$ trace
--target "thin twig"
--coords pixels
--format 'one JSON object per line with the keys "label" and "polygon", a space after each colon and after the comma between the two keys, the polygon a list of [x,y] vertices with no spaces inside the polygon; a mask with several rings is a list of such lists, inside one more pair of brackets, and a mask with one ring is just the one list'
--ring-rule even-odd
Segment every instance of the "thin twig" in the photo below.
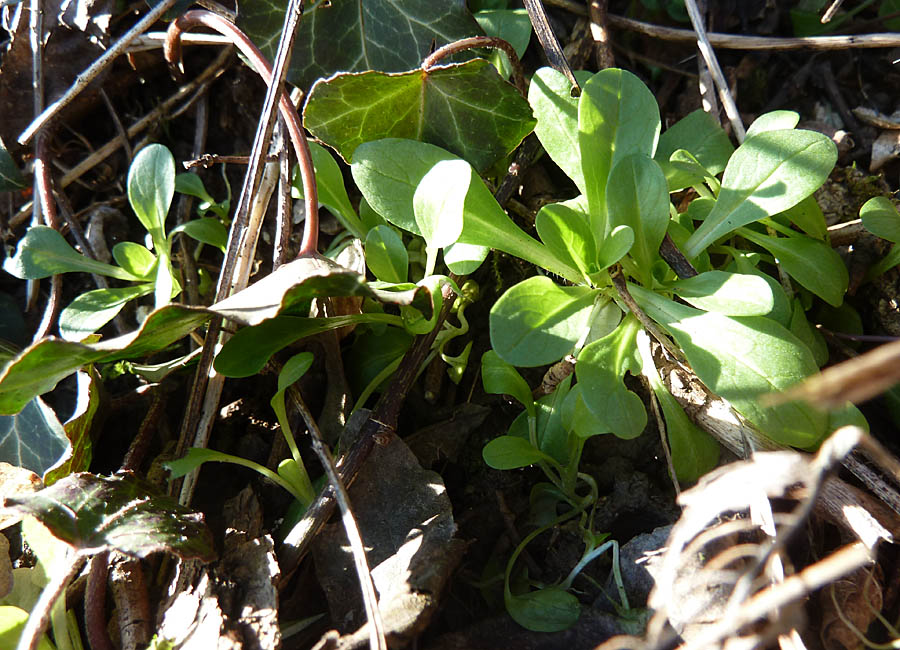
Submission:
{"label": "thin twig", "polygon": [[628,290],[624,275],[619,270],[611,275],[611,280],[617,292],[620,299],[639,321],[646,331],[652,335],[666,350],[673,358],[683,362],[684,357],[683,353],[675,347],[666,335],[662,332],[657,324],[647,316],[633,298]]}
{"label": "thin twig", "polygon": [[104,89],[100,88],[100,95],[109,113],[115,127],[115,129],[123,143],[123,147],[125,150],[126,158],[129,167],[133,158],[133,151],[128,140],[127,134],[123,125],[113,105]]}
{"label": "thin twig", "polygon": [[[216,297],[217,302],[245,286],[249,277],[250,243],[255,244],[258,229],[247,237],[249,221],[263,171],[262,166],[274,124],[276,104],[280,106],[299,160],[307,205],[307,220],[300,254],[315,255],[318,233],[317,211],[318,205],[314,172],[308,145],[295,109],[283,91],[283,84],[302,8],[301,0],[291,0],[287,11],[273,70],[258,50],[241,31],[225,19],[206,11],[190,11],[172,23],[168,31],[169,38],[165,50],[167,61],[180,67],[180,36],[182,31],[196,25],[204,25],[230,37],[253,64],[268,86],[250,157],[250,161],[233,219],[226,256],[219,276]],[[189,437],[204,447],[212,426],[212,415],[216,410],[225,380],[211,368],[216,344],[220,341],[222,318],[213,318],[209,324],[202,353],[179,437],[179,445],[181,453]],[[191,501],[197,472],[187,475],[181,487],[180,502],[185,505]],[[242,259],[246,263],[238,271],[238,262]],[[206,421],[201,423],[205,413]]]}
{"label": "thin twig", "polygon": [[589,0],[588,5],[590,21],[590,29],[592,37],[595,42],[597,50],[597,65],[599,70],[615,67],[615,61],[609,37],[609,33],[607,25],[607,18],[608,0]]}
{"label": "thin twig", "polygon": [[[233,24],[219,16],[208,11],[191,10],[173,22],[168,31],[169,37],[164,50],[167,61],[182,73],[180,35],[185,31],[195,26],[205,26],[230,37],[235,45],[252,63],[254,68],[267,84],[268,88],[262,116],[269,116],[260,122],[250,159],[249,167],[235,213],[235,223],[245,224],[253,192],[262,174],[261,167],[274,126],[276,100],[283,116],[299,162],[307,211],[303,238],[299,255],[312,255],[316,253],[318,233],[318,201],[314,169],[308,144],[299,115],[289,98],[282,88],[287,65],[282,49],[292,49],[294,36],[284,34],[276,56],[275,69],[281,75],[277,77],[263,55],[244,33]],[[302,10],[302,0],[292,0],[292,9],[287,12],[284,29],[295,27]],[[231,276],[232,269],[227,258],[222,276]],[[217,295],[217,300],[224,299],[225,295]],[[237,230],[232,227],[232,239]],[[296,18],[290,21],[292,14],[296,14]]]}
{"label": "thin twig", "polygon": [[660,256],[664,259],[680,278],[684,279],[696,276],[698,272],[680,250],[667,232],[659,248]]}
{"label": "thin twig", "polygon": [[[188,303],[192,305],[200,305],[199,286],[199,277],[194,257],[195,245],[189,237],[179,237],[179,250],[182,260],[181,266]],[[194,139],[192,147],[192,155],[196,157],[205,149],[208,130],[209,98],[207,93],[203,93],[196,104],[195,109],[195,120]],[[190,214],[193,204],[193,197],[183,193],[179,200],[176,216],[178,225],[190,220]],[[188,168],[189,174],[197,172]]]}
{"label": "thin twig", "polygon": [[697,7],[696,0],[685,0],[685,6],[697,36],[697,46],[703,58],[707,65],[719,92],[719,98],[722,103],[733,129],[738,142],[742,143],[746,135],[746,131],[735,103],[706,33],[703,19]]}
{"label": "thin twig", "polygon": [[275,239],[273,243],[273,271],[286,262],[289,248],[292,226],[292,215],[290,160],[288,151],[284,145],[284,126],[283,121],[279,119],[279,123],[276,127],[274,140],[280,143],[278,155],[279,173],[279,189],[277,205],[275,229]]}
{"label": "thin twig", "polygon": [[[841,35],[781,38],[737,35],[722,33],[707,33],[708,42],[714,47],[724,49],[749,50],[793,50],[800,49],[823,50],[843,50],[849,48],[890,48],[900,45],[900,34],[892,33],[879,33],[864,35]],[[689,42],[696,40],[696,34],[689,30],[660,26],[612,14],[608,14],[609,25],[668,41]],[[566,3],[566,8],[575,13],[587,15],[586,7],[575,2],[573,7]],[[546,0],[548,4],[558,5],[566,0]]]}
{"label": "thin twig", "polygon": [[310,433],[312,446],[324,469],[342,516],[342,521],[349,542],[362,592],[364,605],[370,626],[369,633],[369,643],[371,649],[388,650],[384,634],[384,626],[377,603],[377,597],[369,568],[361,535],[350,506],[349,497],[336,468],[334,462],[316,422],[309,411],[296,384],[288,387],[292,397],[292,405],[300,411]]}
{"label": "thin twig", "polygon": [[[35,189],[45,225],[58,230],[59,226],[55,203],[53,199],[52,185],[47,162],[48,153],[47,148],[47,136],[43,133],[39,133],[36,143],[36,154],[34,163]],[[34,336],[34,341],[38,341],[48,335],[56,319],[62,294],[62,274],[56,274],[51,277],[51,284],[49,296],[41,322]]]}
{"label": "thin twig", "polygon": [[466,50],[476,48],[493,48],[502,50],[508,57],[513,74],[514,84],[523,96],[527,98],[527,84],[521,62],[512,45],[502,38],[490,36],[476,36],[458,40],[448,44],[436,50],[425,59],[421,66],[422,71],[428,72],[445,58]]}
{"label": "thin twig", "polygon": [[[558,71],[566,76],[572,86],[571,93],[573,97],[581,95],[581,87],[576,80],[557,39],[551,28],[544,8],[539,0],[524,0],[524,4],[529,16],[536,35],[537,35],[551,66]],[[584,5],[579,5],[580,9],[586,13],[587,11]]]}
{"label": "thin twig", "polygon": [[118,56],[125,51],[129,44],[138,36],[144,32],[164,14],[174,4],[176,0],[160,0],[148,13],[102,55],[87,69],[76,77],[75,81],[63,95],[44,110],[19,136],[18,142],[24,145],[32,139],[39,129],[43,127],[78,95],[102,71]]}
{"label": "thin twig", "polygon": [[[246,165],[249,161],[249,156],[241,155],[225,155],[205,153],[191,160],[185,161],[182,163],[185,169],[189,170],[199,166],[207,169],[217,164],[237,164]],[[278,162],[280,158],[275,155],[267,155],[265,162],[269,163]]]}

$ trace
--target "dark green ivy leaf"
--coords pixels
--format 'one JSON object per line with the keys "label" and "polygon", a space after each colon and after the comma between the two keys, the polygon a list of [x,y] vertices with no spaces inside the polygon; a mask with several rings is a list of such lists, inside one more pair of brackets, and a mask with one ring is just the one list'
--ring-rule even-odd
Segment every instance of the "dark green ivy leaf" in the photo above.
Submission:
{"label": "dark green ivy leaf", "polygon": [[[305,12],[298,29],[287,79],[302,89],[308,89],[316,79],[341,71],[379,70],[386,72],[397,72],[415,68],[435,48],[465,37],[483,34],[482,30],[466,9],[464,0],[333,0],[319,3]],[[269,59],[273,60],[281,34],[287,0],[270,0],[241,3],[237,25],[245,31]]]}
{"label": "dark green ivy leaf", "polygon": [[427,71],[420,68],[398,74],[371,71],[337,75],[314,84],[304,110],[304,124],[314,136],[336,149],[349,162],[356,147],[363,143],[390,137],[416,140],[431,143],[459,155],[481,172],[515,148],[536,124],[528,103],[513,86],[501,78],[494,67],[482,58],[465,63],[443,66]]}

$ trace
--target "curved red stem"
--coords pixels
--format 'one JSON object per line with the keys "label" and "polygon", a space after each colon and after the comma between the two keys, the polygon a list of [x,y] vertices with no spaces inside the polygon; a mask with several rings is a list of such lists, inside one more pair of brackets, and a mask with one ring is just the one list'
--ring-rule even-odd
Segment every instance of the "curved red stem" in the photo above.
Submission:
{"label": "curved red stem", "polygon": [[[249,60],[257,72],[269,86],[272,82],[272,68],[264,56],[242,31],[225,18],[206,10],[191,10],[182,15],[169,26],[164,47],[164,55],[169,65],[179,72],[183,73],[181,61],[181,34],[197,26],[205,26],[231,39],[234,44]],[[306,218],[303,237],[298,257],[308,256],[317,254],[318,234],[318,201],[314,168],[307,140],[302,127],[301,118],[283,90],[279,99],[279,109],[285,122],[298,159],[303,184],[306,209]]]}

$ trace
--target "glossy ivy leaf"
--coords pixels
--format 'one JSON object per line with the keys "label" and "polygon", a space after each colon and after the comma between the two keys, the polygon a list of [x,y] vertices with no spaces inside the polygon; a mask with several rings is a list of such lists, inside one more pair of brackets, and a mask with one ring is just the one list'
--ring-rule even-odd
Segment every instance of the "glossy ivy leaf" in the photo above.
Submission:
{"label": "glossy ivy leaf", "polygon": [[684,482],[693,482],[715,467],[719,457],[720,449],[718,444],[709,434],[698,427],[691,421],[678,402],[670,393],[660,378],[651,353],[648,336],[642,332],[638,334],[637,345],[642,364],[642,371],[655,395],[663,414],[673,467],[678,480]]}
{"label": "glossy ivy leaf", "polygon": [[[456,156],[433,145],[411,140],[384,139],[363,144],[356,150],[351,168],[354,180],[368,203],[385,219],[404,230],[422,235],[415,221],[413,205],[415,191],[424,175],[440,161],[459,160]],[[533,263],[573,282],[582,281],[580,273],[566,262],[559,259],[544,246],[523,232],[502,209],[474,170],[469,170],[472,174],[464,204],[463,215],[463,229],[458,242],[497,249]]]}
{"label": "glossy ivy leaf", "polygon": [[535,227],[542,241],[555,256],[578,268],[585,277],[595,270],[597,257],[594,238],[590,229],[589,216],[582,208],[580,197],[569,201],[544,205],[539,211],[535,219]]}
{"label": "glossy ivy leaf", "polygon": [[825,243],[799,234],[789,237],[775,237],[762,234],[745,227],[740,231],[742,236],[770,252],[782,266],[783,270],[804,287],[834,306],[841,305],[849,283],[849,273],[843,261],[837,252]]}
{"label": "glossy ivy leaf", "polygon": [[23,467],[41,476],[48,470],[60,461],[68,447],[69,443],[62,425],[51,408],[38,397],[34,397],[17,414],[0,416],[0,461],[19,467]]}
{"label": "glossy ivy leaf", "polygon": [[629,284],[629,291],[647,315],[666,328],[681,347],[695,373],[712,391],[731,402],[735,409],[773,440],[782,444],[808,448],[818,443],[827,432],[827,415],[802,403],[792,403],[771,407],[762,407],[757,399],[760,394],[780,391],[816,372],[818,368],[809,349],[784,327],[765,317],[729,317],[714,313],[706,313],[672,301],[636,285]]}
{"label": "glossy ivy leaf", "polygon": [[154,246],[158,249],[166,247],[165,220],[174,195],[175,185],[175,163],[172,154],[164,145],[150,144],[139,151],[130,166],[127,181],[128,200],[141,223],[151,236]]}
{"label": "glossy ivy leaf", "polygon": [[225,376],[235,378],[252,376],[260,372],[273,354],[294,342],[312,335],[354,324],[369,322],[387,322],[398,325],[398,317],[381,314],[357,314],[324,318],[304,318],[292,316],[276,316],[257,325],[239,330],[222,348],[216,357],[214,364],[216,371]]}
{"label": "glossy ivy leaf", "polygon": [[481,372],[484,391],[489,394],[509,395],[519,401],[531,417],[536,417],[534,400],[530,389],[527,383],[513,366],[501,359],[494,350],[489,350],[482,356],[481,365]]}
{"label": "glossy ivy leaf", "polygon": [[149,283],[128,287],[99,289],[86,292],[78,296],[66,307],[61,312],[59,318],[59,328],[62,338],[68,341],[80,341],[98,330],[114,318],[128,302],[154,291],[154,285]]}
{"label": "glossy ivy leaf", "polygon": [[775,300],[771,286],[762,278],[756,275],[735,273],[714,270],[701,273],[696,276],[676,281],[672,287],[676,294],[694,307],[706,311],[712,311],[731,316],[761,316],[770,313],[774,307]]}
{"label": "glossy ivy leaf", "polygon": [[87,473],[77,473],[62,479],[51,486],[30,495],[20,495],[4,499],[3,506],[38,519],[59,539],[73,547],[77,552],[88,555],[112,549],[136,558],[145,558],[154,552],[167,551],[184,559],[213,560],[215,556],[212,535],[199,514],[193,512],[168,497],[158,495],[152,485],[130,474],[102,477]]}
{"label": "glossy ivy leaf", "polygon": [[895,243],[900,242],[900,213],[891,201],[884,196],[870,198],[861,208],[859,213],[864,227],[870,232],[881,238]]}
{"label": "glossy ivy leaf", "polygon": [[124,241],[116,244],[111,251],[114,260],[122,269],[136,278],[145,279],[151,279],[154,268],[157,262],[156,256],[144,246],[135,242]]}
{"label": "glossy ivy leaf", "polygon": [[619,161],[632,154],[654,155],[660,133],[660,118],[656,99],[642,81],[630,72],[610,67],[593,75],[583,86],[578,105],[578,138],[588,206],[592,221],[592,229],[595,234],[610,230],[606,225],[606,190],[610,173]]}
{"label": "glossy ivy leaf", "polygon": [[[316,142],[309,140],[310,152],[316,174],[316,179],[317,196],[320,203],[326,206],[347,230],[359,239],[364,239],[367,231],[353,209],[345,188],[343,175],[340,168],[330,152]],[[304,198],[302,179],[299,170],[299,166],[295,166],[292,183],[293,193],[294,198]]]}
{"label": "glossy ivy leaf", "polygon": [[484,171],[515,148],[535,125],[528,103],[511,84],[502,79],[490,63],[481,58],[465,63],[395,74],[373,71],[343,74],[319,81],[313,86],[303,112],[304,125],[314,136],[337,150],[346,161],[352,161],[356,148],[362,143],[387,138],[402,138],[423,141],[439,146],[463,158],[480,171]]}
{"label": "glossy ivy leaf", "polygon": [[[307,8],[298,28],[288,75],[289,82],[307,90],[319,77],[326,77],[340,71],[378,70],[385,72],[405,71],[417,66],[433,49],[462,38],[480,34],[481,30],[466,9],[465,4],[456,0],[334,0]],[[242,6],[238,16],[238,24],[271,61],[281,37],[287,0],[272,0],[268,2],[252,2]]]}
{"label": "glossy ivy leaf", "polygon": [[[486,35],[502,38],[512,45],[517,55],[521,58],[528,46],[531,35],[531,22],[526,9],[488,9],[474,13],[474,17]],[[495,50],[490,55],[489,59],[504,79],[508,79],[512,72],[507,56],[503,51]]]}
{"label": "glossy ivy leaf", "polygon": [[434,271],[437,251],[441,248],[455,243],[462,231],[464,206],[465,199],[472,176],[471,168],[464,160],[448,160],[439,162],[425,174],[416,189],[413,199],[413,210],[417,225],[426,243],[427,258],[425,268],[425,276],[432,275]]}
{"label": "glossy ivy leaf", "polygon": [[515,436],[505,435],[494,439],[487,443],[483,449],[482,455],[486,465],[499,470],[507,470],[530,466],[539,462],[545,458],[545,454],[536,448],[526,439]]}
{"label": "glossy ivy leaf", "polygon": [[795,129],[799,121],[799,114],[793,111],[785,110],[776,110],[761,115],[751,124],[746,133],[746,138],[768,131],[783,130]]}
{"label": "glossy ivy leaf", "polygon": [[24,236],[20,241],[15,255],[5,260],[3,267],[10,274],[21,279],[40,279],[60,273],[73,272],[82,272],[93,273],[128,281],[140,280],[123,269],[92,259],[78,253],[70,246],[59,232],[52,228],[38,225],[30,227]]}
{"label": "glossy ivy leaf", "polygon": [[175,305],[171,305],[151,313],[145,320],[138,331],[97,343],[85,344],[50,338],[41,340],[25,349],[0,372],[0,414],[11,414],[19,412],[33,397],[52,390],[60,380],[73,373],[86,364],[138,357],[161,350],[184,336],[209,319],[209,310]]}
{"label": "glossy ivy leaf", "polygon": [[217,218],[205,217],[187,221],[177,226],[170,231],[170,237],[176,233],[182,232],[192,238],[199,242],[211,245],[217,248],[224,253],[227,246],[228,238],[228,230]]}
{"label": "glossy ivy leaf", "polygon": [[728,136],[712,116],[701,109],[697,109],[680,120],[660,135],[655,155],[655,159],[664,171],[670,193],[677,191],[694,184],[694,176],[668,163],[674,152],[681,149],[690,152],[703,168],[713,175],[723,172],[734,149]]}
{"label": "glossy ivy leaf", "polygon": [[712,211],[687,242],[684,253],[690,260],[714,242],[737,228],[789,209],[814,192],[827,178],[837,159],[837,149],[833,141],[823,134],[804,130],[779,130],[764,132],[745,140],[732,156],[724,172],[721,189]]}
{"label": "glossy ivy leaf", "polygon": [[60,479],[73,473],[88,470],[92,457],[92,448],[91,431],[94,424],[94,419],[100,407],[102,389],[99,376],[93,368],[88,368],[87,371],[80,371],[76,374],[77,394],[75,410],[68,420],[62,425],[69,443],[61,459],[45,472],[43,479],[45,485],[51,485]]}
{"label": "glossy ivy leaf", "polygon": [[26,187],[25,180],[2,141],[0,139],[0,192],[14,191]]}
{"label": "glossy ivy leaf", "polygon": [[669,200],[665,176],[657,163],[645,154],[632,154],[620,159],[610,173],[606,189],[607,233],[622,225],[630,227],[634,234],[634,243],[630,250],[630,254],[641,271],[647,271],[659,257],[659,247],[665,235],[669,219]]}
{"label": "glossy ivy leaf", "polygon": [[[587,193],[581,161],[581,153],[578,135],[578,98],[571,95],[571,86],[566,76],[552,68],[542,67],[535,72],[529,85],[528,100],[534,111],[537,122],[534,131],[548,155],[572,180],[583,195]],[[582,87],[592,75],[586,71],[574,71],[576,79]]]}
{"label": "glossy ivy leaf", "polygon": [[576,342],[586,333],[596,294],[585,286],[563,287],[544,276],[534,276],[508,289],[493,306],[490,313],[490,328],[491,346],[503,360],[515,366],[532,367],[553,363],[572,351]]}
{"label": "glossy ivy leaf", "polygon": [[513,595],[507,594],[506,607],[511,617],[521,626],[533,631],[550,633],[563,631],[571,627],[577,622],[580,615],[580,603],[576,597],[561,587],[554,586],[520,595]]}
{"label": "glossy ivy leaf", "polygon": [[408,273],[408,254],[401,237],[391,226],[381,225],[371,229],[365,237],[365,249],[366,263],[376,278],[385,282],[395,283],[406,282]]}
{"label": "glossy ivy leaf", "polygon": [[639,367],[635,359],[635,337],[641,325],[632,317],[628,317],[609,335],[584,347],[578,356],[575,370],[581,390],[581,397],[588,408],[603,427],[598,433],[610,432],[623,439],[633,439],[643,432],[647,422],[646,410],[640,397],[626,388],[623,382],[625,372],[637,373]]}

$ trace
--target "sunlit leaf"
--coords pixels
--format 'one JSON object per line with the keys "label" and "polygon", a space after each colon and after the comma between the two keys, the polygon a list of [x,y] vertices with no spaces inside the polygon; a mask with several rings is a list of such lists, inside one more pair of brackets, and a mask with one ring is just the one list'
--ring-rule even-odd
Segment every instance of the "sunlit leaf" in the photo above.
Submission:
{"label": "sunlit leaf", "polygon": [[150,144],[143,148],[135,157],[129,169],[127,184],[129,202],[141,223],[151,236],[156,248],[165,247],[165,222],[175,189],[175,163],[172,154],[164,145]]}
{"label": "sunlit leaf", "polygon": [[19,242],[15,256],[5,259],[3,267],[10,274],[21,279],[39,279],[60,273],[75,272],[94,273],[123,280],[140,280],[123,269],[89,258],[76,252],[55,229],[39,225],[30,227],[23,238]]}
{"label": "sunlit leaf", "polygon": [[583,85],[578,104],[578,138],[587,199],[594,233],[607,232],[606,221],[607,202],[605,196],[610,173],[619,161],[632,154],[642,154],[653,157],[660,132],[660,118],[656,99],[643,82],[630,72],[610,67],[594,75]]}
{"label": "sunlit leaf", "polygon": [[362,143],[387,138],[402,138],[428,142],[452,152],[482,171],[513,150],[533,128],[535,123],[528,103],[513,86],[501,78],[490,63],[481,58],[465,63],[391,74],[373,71],[340,74],[317,82],[311,91],[303,112],[304,126],[317,138],[336,149],[347,162],[353,160],[355,151]]}
{"label": "sunlit leaf", "polygon": [[706,311],[712,311],[733,316],[754,316],[765,315],[772,311],[775,300],[771,286],[760,276],[748,274],[729,273],[724,271],[707,271],[696,276],[679,280],[672,286],[677,295],[693,306]]}
{"label": "sunlit leaf", "polygon": [[686,244],[684,253],[690,260],[718,239],[740,227],[787,210],[811,194],[826,180],[837,159],[837,147],[830,138],[817,132],[802,130],[780,130],[764,132],[749,138],[735,151],[724,172],[721,189],[713,209]]}
{"label": "sunlit leaf", "polygon": [[515,366],[533,367],[555,362],[571,351],[578,340],[586,334],[596,294],[586,287],[564,287],[543,276],[535,276],[517,284],[505,292],[492,308],[490,315],[490,334],[492,347],[503,360]]}
{"label": "sunlit leaf", "polygon": [[758,396],[765,393],[778,392],[816,372],[818,368],[809,349],[784,327],[769,318],[757,316],[731,317],[711,312],[707,313],[669,300],[640,286],[629,284],[629,291],[644,311],[669,331],[683,350],[693,371],[714,393],[726,399],[745,417],[776,442],[806,448],[817,444],[826,433],[827,415],[802,403],[790,403],[768,408],[760,406]]}
{"label": "sunlit leaf", "polygon": [[776,237],[764,235],[745,227],[741,232],[742,236],[772,253],[785,271],[800,284],[834,306],[840,305],[847,290],[849,281],[849,273],[840,255],[826,243],[799,234],[789,237]]}

